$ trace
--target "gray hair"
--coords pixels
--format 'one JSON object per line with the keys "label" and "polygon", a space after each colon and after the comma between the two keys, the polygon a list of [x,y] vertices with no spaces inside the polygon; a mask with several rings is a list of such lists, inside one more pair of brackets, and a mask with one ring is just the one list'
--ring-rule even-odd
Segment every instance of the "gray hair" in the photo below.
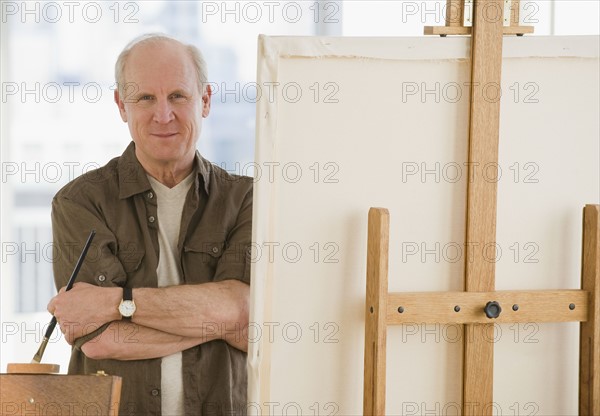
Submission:
{"label": "gray hair", "polygon": [[189,44],[185,44],[174,38],[168,35],[159,33],[151,33],[142,35],[134,39],[123,49],[118,58],[115,65],[115,77],[119,92],[122,93],[126,82],[124,73],[127,60],[132,50],[137,46],[143,44],[163,42],[167,41],[177,43],[183,46],[189,54],[192,59],[193,64],[195,68],[199,85],[199,90],[201,94],[204,92],[206,82],[208,78],[207,67],[206,63],[200,51],[196,46]]}

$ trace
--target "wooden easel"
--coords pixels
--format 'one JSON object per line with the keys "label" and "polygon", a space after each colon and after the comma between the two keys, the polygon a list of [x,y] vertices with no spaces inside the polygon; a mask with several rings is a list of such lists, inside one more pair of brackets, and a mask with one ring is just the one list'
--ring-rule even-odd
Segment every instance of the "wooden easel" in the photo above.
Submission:
{"label": "wooden easel", "polygon": [[[580,322],[579,415],[600,415],[600,205],[586,205],[583,211],[583,241],[581,290],[495,291],[435,292],[407,293],[388,293],[388,264],[389,212],[383,208],[371,208],[369,212],[368,231],[366,325],[365,334],[364,415],[385,415],[386,357],[386,340],[387,326],[413,323],[464,324],[464,331],[481,331],[496,323],[561,322]],[[491,415],[493,408],[492,391],[493,369],[493,343],[485,341],[485,337],[472,337],[471,332],[465,337],[463,383],[463,415]],[[485,309],[488,302],[496,301],[503,309],[497,318],[487,318]]]}
{"label": "wooden easel", "polygon": [[0,413],[4,416],[15,415],[46,415],[104,415],[117,416],[119,412],[121,385],[121,378],[116,376],[108,376],[101,373],[96,375],[65,375],[43,374],[0,374]]}
{"label": "wooden easel", "polygon": [[[402,293],[388,293],[388,261],[389,215],[385,209],[372,208],[369,213],[369,226],[367,264],[367,285],[365,342],[364,415],[385,415],[386,326],[408,323],[464,324],[463,330],[469,334],[464,343],[462,415],[491,415],[493,408],[493,344],[484,340],[494,323],[581,321],[579,415],[600,415],[600,250],[599,205],[587,205],[584,210],[582,277],[581,290],[529,291],[495,291],[495,264],[485,260],[483,251],[477,249],[465,262],[465,292]],[[471,98],[469,140],[466,239],[466,243],[478,243],[480,247],[495,243],[496,231],[497,183],[475,175],[474,166],[481,165],[497,166],[498,150],[500,100],[488,100],[472,87]],[[512,12],[517,13],[516,24],[513,16],[510,27],[503,26],[504,0],[473,0],[473,28],[463,26],[464,6],[463,0],[448,0],[446,26],[439,28],[425,28],[425,34],[472,34],[472,62],[471,85],[501,85],[502,35],[529,33],[533,30],[518,26],[518,1],[512,0]],[[490,18],[489,10],[500,12],[500,18]]]}

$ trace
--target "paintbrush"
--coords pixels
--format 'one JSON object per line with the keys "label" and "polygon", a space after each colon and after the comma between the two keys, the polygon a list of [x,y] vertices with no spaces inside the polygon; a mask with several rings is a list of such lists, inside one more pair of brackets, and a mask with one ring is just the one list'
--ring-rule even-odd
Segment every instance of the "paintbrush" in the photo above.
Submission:
{"label": "paintbrush", "polygon": [[[72,287],[82,265],[92,241],[97,231],[93,230],[90,233],[68,282],[65,290],[69,291]],[[46,347],[49,340],[54,330],[57,323],[57,319],[53,316],[47,329],[41,344],[38,350],[35,354],[31,362],[32,363],[40,363]]]}

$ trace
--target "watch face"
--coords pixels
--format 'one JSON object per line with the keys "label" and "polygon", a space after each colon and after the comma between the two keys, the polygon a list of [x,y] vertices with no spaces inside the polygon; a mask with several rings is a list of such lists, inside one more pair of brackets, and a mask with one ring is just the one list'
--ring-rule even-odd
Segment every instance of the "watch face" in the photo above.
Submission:
{"label": "watch face", "polygon": [[131,317],[134,313],[136,309],[136,307],[134,302],[130,300],[123,300],[119,306],[119,311],[123,317]]}

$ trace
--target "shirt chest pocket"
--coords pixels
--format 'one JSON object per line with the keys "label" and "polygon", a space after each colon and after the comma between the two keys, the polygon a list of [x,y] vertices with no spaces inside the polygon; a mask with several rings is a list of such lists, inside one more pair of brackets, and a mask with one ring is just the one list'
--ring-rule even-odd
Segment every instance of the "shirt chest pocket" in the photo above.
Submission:
{"label": "shirt chest pocket", "polygon": [[203,283],[213,281],[216,269],[225,249],[225,239],[223,233],[215,236],[201,239],[192,239],[184,244],[182,263],[184,278],[186,283]]}

